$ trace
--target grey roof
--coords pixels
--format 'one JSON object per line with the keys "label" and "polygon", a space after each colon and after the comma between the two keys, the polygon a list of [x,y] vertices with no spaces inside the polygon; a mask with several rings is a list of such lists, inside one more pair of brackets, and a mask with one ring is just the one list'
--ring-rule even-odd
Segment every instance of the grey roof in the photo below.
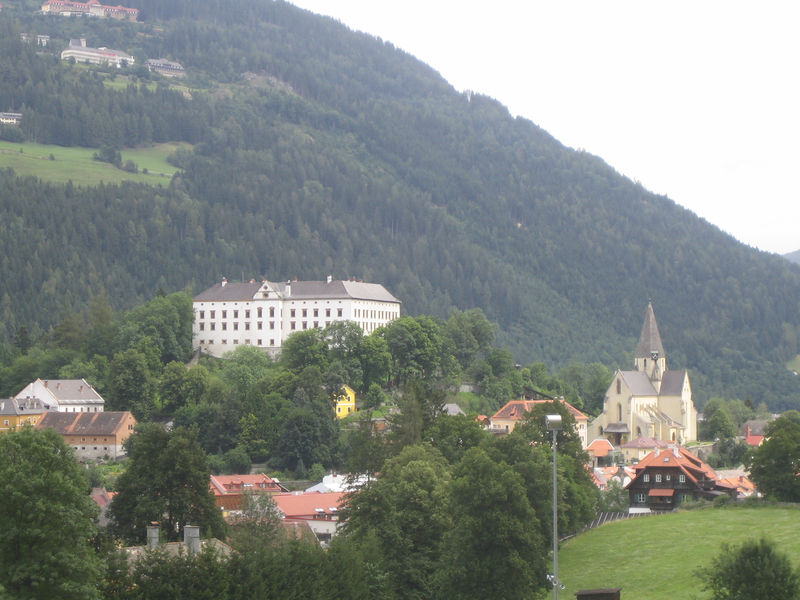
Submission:
{"label": "grey roof", "polygon": [[241,283],[237,283],[225,282],[216,284],[194,297],[194,301],[237,301],[252,300],[262,284],[257,282]]}
{"label": "grey roof", "polygon": [[652,352],[657,352],[659,357],[664,357],[665,353],[658,328],[653,309],[652,303],[648,303],[645,315],[644,322],[636,350],[636,358],[640,357],[651,358]]}
{"label": "grey roof", "polygon": [[443,407],[443,412],[448,415],[453,416],[463,415],[465,414],[458,404],[454,403],[446,403]]}
{"label": "grey roof", "polygon": [[0,399],[0,415],[14,415],[37,414],[48,409],[38,398],[28,398],[22,399],[8,398],[6,399]]}
{"label": "grey roof", "polygon": [[237,301],[252,300],[261,287],[265,283],[281,297],[285,299],[357,299],[401,303],[381,284],[344,280],[333,280],[329,281],[293,281],[281,283],[265,282],[234,283],[228,282],[216,284],[194,297],[194,301]]}
{"label": "grey roof", "polygon": [[634,396],[656,396],[658,395],[651,381],[646,373],[642,371],[619,371]]}
{"label": "grey roof", "polygon": [[[49,392],[60,402],[81,401],[79,402],[92,401],[99,401],[104,402],[103,398],[97,392],[85,379],[62,379],[58,380],[41,380]],[[18,400],[20,395],[17,395]]]}
{"label": "grey roof", "polygon": [[276,284],[276,289],[286,297],[287,287],[290,287],[288,299],[324,298],[347,298],[400,303],[400,301],[388,292],[381,284],[344,280],[333,280],[329,282],[323,281],[295,281]]}
{"label": "grey roof", "polygon": [[684,381],[688,376],[687,370],[668,370],[663,373],[660,391],[660,395],[679,396],[681,395]]}

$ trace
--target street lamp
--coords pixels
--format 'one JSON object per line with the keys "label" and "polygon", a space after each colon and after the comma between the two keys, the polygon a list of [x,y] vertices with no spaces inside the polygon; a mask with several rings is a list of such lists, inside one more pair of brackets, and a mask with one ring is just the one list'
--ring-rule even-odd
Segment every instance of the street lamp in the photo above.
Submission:
{"label": "street lamp", "polygon": [[550,579],[553,586],[554,596],[554,600],[558,600],[558,593],[559,587],[562,587],[558,579],[558,536],[557,513],[557,433],[562,430],[562,416],[557,414],[555,415],[546,415],[546,428],[552,432],[553,466],[553,569],[553,575],[547,579]]}

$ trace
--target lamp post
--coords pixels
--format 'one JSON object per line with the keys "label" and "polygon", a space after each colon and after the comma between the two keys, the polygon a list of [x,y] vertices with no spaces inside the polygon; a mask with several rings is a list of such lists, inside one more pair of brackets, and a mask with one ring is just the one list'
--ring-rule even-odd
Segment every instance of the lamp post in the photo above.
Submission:
{"label": "lamp post", "polygon": [[554,600],[558,600],[558,590],[561,585],[558,578],[558,536],[557,513],[557,436],[558,431],[562,430],[562,419],[561,415],[546,415],[546,426],[552,433],[553,465],[553,567],[552,582],[554,594]]}

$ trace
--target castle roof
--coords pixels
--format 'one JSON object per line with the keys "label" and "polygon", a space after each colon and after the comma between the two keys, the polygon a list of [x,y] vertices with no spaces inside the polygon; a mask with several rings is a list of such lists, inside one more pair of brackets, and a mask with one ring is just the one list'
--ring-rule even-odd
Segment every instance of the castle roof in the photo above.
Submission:
{"label": "castle roof", "polygon": [[285,300],[300,299],[353,299],[389,302],[400,304],[400,300],[395,297],[381,284],[350,280],[310,281],[291,281],[282,283],[264,282],[235,283],[224,281],[214,285],[194,297],[194,301],[240,301],[253,300],[261,288],[265,285],[280,298]]}

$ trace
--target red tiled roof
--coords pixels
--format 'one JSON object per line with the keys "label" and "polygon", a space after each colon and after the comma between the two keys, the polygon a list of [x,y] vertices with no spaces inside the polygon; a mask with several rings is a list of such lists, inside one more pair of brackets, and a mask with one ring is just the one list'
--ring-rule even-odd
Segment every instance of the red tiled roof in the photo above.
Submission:
{"label": "red tiled roof", "polygon": [[[509,402],[496,413],[493,415],[492,419],[511,419],[518,420],[523,418],[525,414],[533,409],[535,405],[554,402],[551,400],[514,400]],[[561,398],[557,401],[564,403],[570,413],[577,422],[584,421],[588,421],[588,416]]]}
{"label": "red tiled roof", "polygon": [[666,448],[670,445],[666,442],[650,437],[638,437],[620,446],[623,448],[649,449],[660,448]]}
{"label": "red tiled roof", "polygon": [[337,514],[340,506],[343,502],[345,493],[339,492],[331,492],[325,493],[316,492],[303,494],[289,493],[278,494],[272,497],[277,507],[286,518],[313,518],[323,515],[331,516]]}
{"label": "red tiled roof", "polygon": [[673,446],[665,450],[657,450],[647,455],[635,465],[637,476],[649,467],[662,467],[667,466],[678,467],[689,478],[695,483],[698,483],[698,479],[708,479],[716,482],[719,478],[713,469],[685,448],[681,447]]}
{"label": "red tiled roof", "polygon": [[596,457],[604,457],[614,450],[614,448],[610,441],[604,438],[599,438],[592,441],[587,447],[586,450]]}

